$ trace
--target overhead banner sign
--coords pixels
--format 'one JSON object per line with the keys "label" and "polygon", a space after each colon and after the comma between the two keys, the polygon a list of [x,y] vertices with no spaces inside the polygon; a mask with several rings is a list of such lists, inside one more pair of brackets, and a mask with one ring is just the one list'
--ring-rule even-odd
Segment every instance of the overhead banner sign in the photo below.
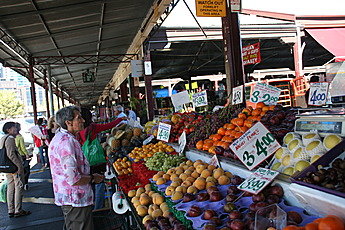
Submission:
{"label": "overhead banner sign", "polygon": [[200,0],[196,0],[196,15],[199,17],[225,17],[226,15],[226,0],[210,0],[206,1]]}
{"label": "overhead banner sign", "polygon": [[131,69],[132,75],[130,76],[135,77],[142,77],[144,72],[143,61],[141,60],[131,60]]}
{"label": "overhead banner sign", "polygon": [[261,61],[260,47],[260,43],[259,42],[257,43],[243,47],[242,49],[243,65],[246,65],[260,63]]}

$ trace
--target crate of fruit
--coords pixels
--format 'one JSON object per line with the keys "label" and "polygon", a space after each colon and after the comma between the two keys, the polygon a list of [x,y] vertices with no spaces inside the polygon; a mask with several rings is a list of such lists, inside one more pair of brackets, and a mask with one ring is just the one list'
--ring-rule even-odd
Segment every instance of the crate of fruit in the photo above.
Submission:
{"label": "crate of fruit", "polygon": [[345,198],[345,186],[343,178],[345,178],[345,139],[338,144],[300,173],[291,178],[292,182],[315,189],[331,194],[339,196]]}

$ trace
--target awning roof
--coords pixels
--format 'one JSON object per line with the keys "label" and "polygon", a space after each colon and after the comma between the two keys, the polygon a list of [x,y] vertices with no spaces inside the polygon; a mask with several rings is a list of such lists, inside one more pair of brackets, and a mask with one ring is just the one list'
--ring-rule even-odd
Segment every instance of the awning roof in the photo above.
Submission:
{"label": "awning roof", "polygon": [[335,57],[339,57],[341,58],[336,58],[336,61],[345,61],[345,28],[324,28],[320,29],[306,29],[309,34],[320,44],[333,54]]}

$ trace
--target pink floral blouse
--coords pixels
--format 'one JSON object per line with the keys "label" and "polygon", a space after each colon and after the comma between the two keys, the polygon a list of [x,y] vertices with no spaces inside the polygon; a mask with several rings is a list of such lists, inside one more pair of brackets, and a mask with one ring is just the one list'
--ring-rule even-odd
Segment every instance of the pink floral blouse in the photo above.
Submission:
{"label": "pink floral blouse", "polygon": [[80,180],[81,176],[90,174],[90,166],[82,151],[80,144],[73,135],[66,130],[60,128],[59,132],[56,133],[49,146],[49,156],[55,199],[55,204],[59,206],[66,205],[70,205],[74,207],[85,207],[93,204],[93,193],[90,184],[78,186],[74,186],[75,183]]}

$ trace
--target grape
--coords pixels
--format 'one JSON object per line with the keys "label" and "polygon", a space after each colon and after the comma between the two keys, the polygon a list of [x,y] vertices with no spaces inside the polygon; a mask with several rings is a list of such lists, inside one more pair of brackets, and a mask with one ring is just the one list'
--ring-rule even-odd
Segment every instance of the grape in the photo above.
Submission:
{"label": "grape", "polygon": [[171,168],[173,168],[185,161],[185,158],[181,156],[176,155],[172,155],[161,152],[157,152],[151,157],[146,159],[146,163],[145,164],[150,170],[161,171],[167,171]]}

